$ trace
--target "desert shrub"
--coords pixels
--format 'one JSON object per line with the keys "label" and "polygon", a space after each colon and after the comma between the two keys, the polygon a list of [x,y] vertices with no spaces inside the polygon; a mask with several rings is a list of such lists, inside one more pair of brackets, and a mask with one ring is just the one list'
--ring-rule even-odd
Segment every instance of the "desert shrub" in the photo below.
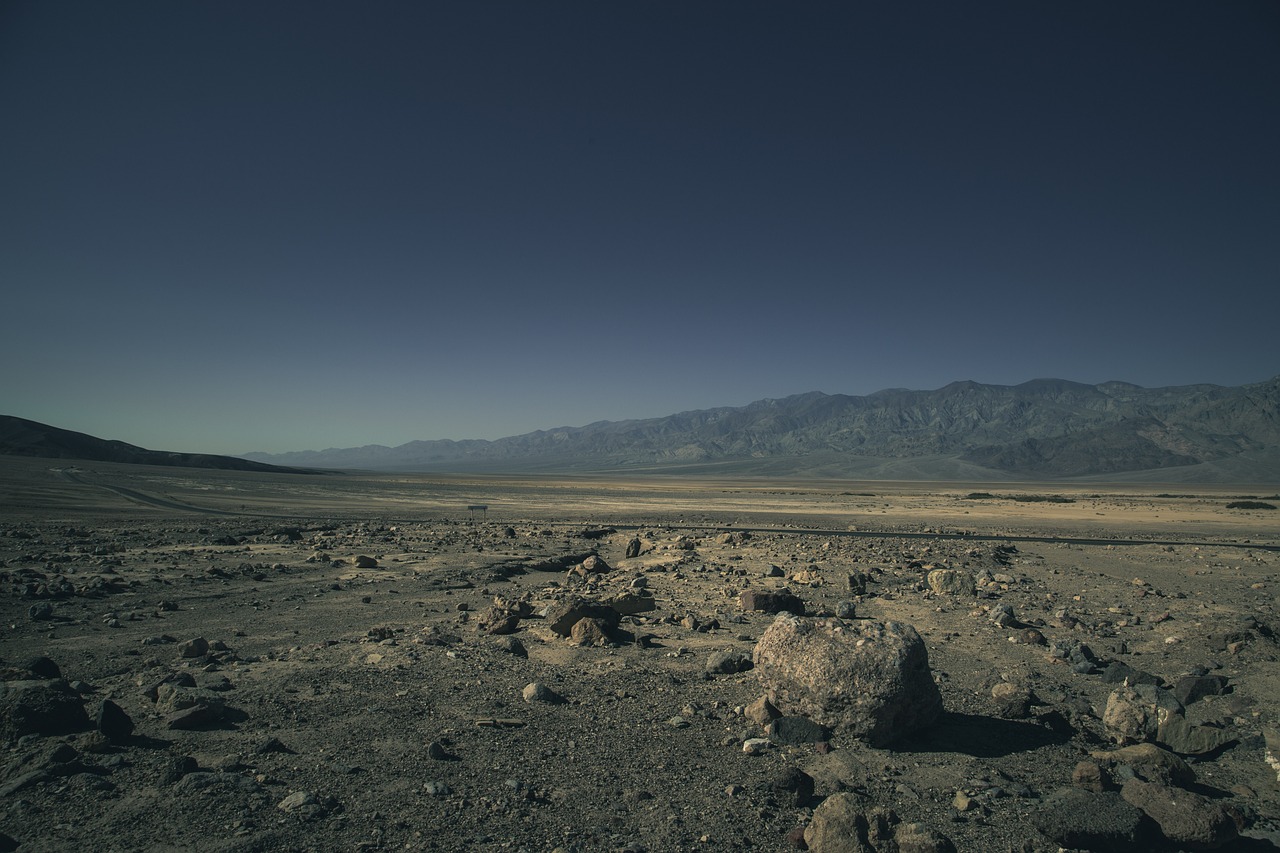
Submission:
{"label": "desert shrub", "polygon": [[1075,499],[1068,498],[1058,495],[1014,495],[1010,499],[1020,502],[1038,502],[1061,503],[1074,503]]}
{"label": "desert shrub", "polygon": [[966,499],[990,499],[994,497],[991,493],[983,492],[973,492],[966,495]]}
{"label": "desert shrub", "polygon": [[1228,509],[1261,509],[1272,510],[1277,509],[1275,505],[1269,504],[1264,502],[1251,500],[1245,500],[1232,502],[1226,505]]}

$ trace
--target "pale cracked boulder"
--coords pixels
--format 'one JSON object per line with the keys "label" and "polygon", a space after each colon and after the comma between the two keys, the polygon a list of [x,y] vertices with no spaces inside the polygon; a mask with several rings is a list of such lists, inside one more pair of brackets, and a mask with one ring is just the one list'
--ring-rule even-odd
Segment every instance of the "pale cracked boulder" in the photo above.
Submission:
{"label": "pale cracked boulder", "polygon": [[934,593],[950,595],[962,595],[973,596],[975,592],[975,583],[973,575],[967,571],[952,569],[934,569],[927,575],[927,582]]}
{"label": "pale cracked boulder", "polygon": [[942,713],[942,698],[930,672],[926,647],[915,629],[904,622],[867,620],[855,623],[780,614],[756,644],[753,655],[755,670],[771,701],[784,715],[799,715],[876,747],[932,724]]}

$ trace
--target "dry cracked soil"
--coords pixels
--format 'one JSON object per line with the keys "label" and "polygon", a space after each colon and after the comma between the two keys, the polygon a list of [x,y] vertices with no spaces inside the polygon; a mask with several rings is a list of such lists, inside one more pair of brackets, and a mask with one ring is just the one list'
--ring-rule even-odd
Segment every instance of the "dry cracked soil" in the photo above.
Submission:
{"label": "dry cracked soil", "polygon": [[[1128,682],[1153,681],[1184,697],[1180,713],[1195,742],[1178,750],[1192,773],[1178,784],[1232,822],[1229,833],[1204,844],[1150,835],[1135,844],[1175,849],[1276,850],[1280,792],[1266,749],[1280,691],[1274,601],[1280,541],[1277,511],[1226,508],[1242,490],[1205,488],[1191,495],[1102,485],[813,483],[246,474],[29,459],[0,459],[0,629],[5,767],[0,787],[0,845],[13,850],[367,850],[686,851],[802,849],[816,810],[833,795],[932,832],[932,848],[870,838],[842,849],[951,849],[963,851],[1055,851],[1066,841],[1091,849],[1124,849],[1125,840],[1088,840],[1088,814],[1071,837],[1053,822],[1064,790],[1117,789],[1143,768],[1109,757],[1126,739],[1106,711]],[[784,590],[799,598],[812,619],[906,621],[923,636],[945,711],[936,724],[876,749],[837,732],[768,731],[753,704],[767,691],[749,665],[754,646],[776,616],[742,608],[744,589]],[[572,596],[634,603],[602,632],[563,637],[550,617]],[[974,585],[936,592],[929,575],[944,568]]]}

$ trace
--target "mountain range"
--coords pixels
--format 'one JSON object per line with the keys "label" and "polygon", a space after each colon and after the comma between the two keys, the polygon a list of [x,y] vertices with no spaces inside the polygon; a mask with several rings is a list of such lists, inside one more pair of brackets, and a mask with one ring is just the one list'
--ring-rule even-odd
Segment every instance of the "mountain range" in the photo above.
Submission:
{"label": "mountain range", "polygon": [[767,476],[824,476],[869,479],[998,480],[1043,479],[1263,483],[1280,482],[1280,378],[1234,388],[1208,384],[1153,388],[1115,381],[1092,385],[1057,379],[1037,379],[1013,387],[960,381],[932,391],[889,389],[861,397],[817,392],[653,418],[554,428],[495,440],[438,440],[276,454],[250,453],[243,458],[272,465],[393,471],[596,472],[600,471]]}

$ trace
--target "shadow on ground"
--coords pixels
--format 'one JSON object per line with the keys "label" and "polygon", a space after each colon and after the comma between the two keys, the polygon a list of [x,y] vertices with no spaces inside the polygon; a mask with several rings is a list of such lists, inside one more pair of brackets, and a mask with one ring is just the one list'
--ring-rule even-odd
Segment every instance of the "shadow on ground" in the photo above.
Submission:
{"label": "shadow on ground", "polygon": [[1052,729],[1039,723],[1008,720],[994,717],[951,712],[946,712],[934,726],[901,742],[895,749],[905,752],[961,753],[980,758],[995,758],[1065,743],[1070,739],[1070,732]]}

